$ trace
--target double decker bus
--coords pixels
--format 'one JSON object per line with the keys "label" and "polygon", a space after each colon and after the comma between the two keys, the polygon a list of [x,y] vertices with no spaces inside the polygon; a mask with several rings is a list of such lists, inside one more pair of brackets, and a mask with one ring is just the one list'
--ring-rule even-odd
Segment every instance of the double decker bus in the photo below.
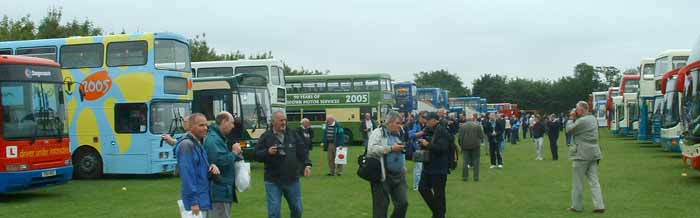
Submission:
{"label": "double decker bus", "polygon": [[416,97],[417,89],[415,82],[408,81],[406,82],[394,83],[394,93],[396,100],[396,104],[393,106],[400,112],[405,113],[409,113],[413,112],[417,110],[417,101]]}
{"label": "double decker bus", "polygon": [[[353,74],[351,75],[320,75],[286,76],[287,88],[287,115],[290,123],[297,123],[303,118],[309,119],[315,127],[316,135],[320,136],[325,124],[326,116],[332,115],[342,126],[349,142],[358,142],[362,140],[360,129],[363,114],[370,113],[375,120],[382,121],[382,115],[391,110],[395,102],[391,76],[387,74]],[[320,141],[322,137],[316,137],[314,141]]]}
{"label": "double decker bus", "polygon": [[183,134],[184,130],[181,126],[182,117],[190,113],[191,90],[189,85],[191,74],[189,44],[185,37],[172,33],[161,32],[47,39],[23,41],[0,42],[0,49],[19,55],[39,57],[59,61],[64,80],[76,83],[65,88],[66,116],[75,178],[96,178],[106,174],[154,174],[174,171],[176,163],[172,147],[162,142],[161,134]]}
{"label": "double decker bus", "polygon": [[612,115],[611,117],[610,128],[613,135],[621,135],[620,132],[620,128],[622,127],[626,127],[626,123],[622,123],[624,110],[623,101],[623,96],[617,95],[619,96],[616,96],[612,97],[612,110],[610,110],[610,111]]}
{"label": "double decker bus", "polygon": [[682,110],[681,102],[683,101],[683,95],[682,95],[684,87],[677,84],[684,84],[683,77],[679,77],[679,69],[674,69],[665,74],[661,83],[662,94],[664,97],[664,102],[661,114],[662,115],[661,119],[660,142],[665,151],[680,152],[680,145],[681,135],[684,126],[680,117]]}
{"label": "double decker bus", "polygon": [[653,115],[654,102],[656,93],[655,90],[654,73],[655,63],[653,58],[643,58],[640,63],[639,69],[639,74],[640,78],[639,83],[638,99],[639,107],[639,128],[637,136],[637,139],[643,141],[650,140],[651,138],[652,127],[651,122]]}
{"label": "double decker bus", "polygon": [[449,98],[449,103],[453,108],[455,107],[459,107],[463,108],[464,112],[468,115],[476,113],[478,114],[481,109],[481,98],[479,97],[457,97],[453,98]]}
{"label": "double decker bus", "polygon": [[479,106],[479,110],[478,112],[482,114],[485,114],[487,111],[487,99],[485,98],[480,98]]}
{"label": "double decker bus", "polygon": [[621,128],[619,130],[621,135],[625,136],[634,135],[638,129],[638,108],[637,95],[639,87],[639,75],[624,75],[621,82],[620,87],[620,92],[623,97],[623,104],[622,119],[620,125]]}
{"label": "double decker bus", "polygon": [[[614,113],[614,109],[613,98],[619,95],[619,87],[609,87],[608,92],[606,104],[606,114],[607,124],[608,128],[612,130],[613,126],[612,124],[614,120],[615,115]],[[616,125],[615,128],[617,128]]]}
{"label": "double decker bus", "polygon": [[246,160],[252,160],[254,152],[254,148],[260,136],[265,132],[268,127],[272,110],[268,88],[267,78],[263,75],[250,73],[245,73],[228,76],[222,76],[202,77],[194,78],[192,87],[193,91],[192,111],[204,114],[210,122],[214,122],[215,116],[222,111],[230,112],[237,119],[236,125],[233,130],[227,137],[229,145],[236,142],[240,143]]}
{"label": "double decker bus", "polygon": [[439,88],[417,88],[417,92],[416,97],[418,105],[418,110],[421,111],[425,110],[426,111],[436,111],[441,108],[445,108],[442,102],[442,96],[441,92]]}
{"label": "double decker bus", "polygon": [[603,92],[593,92],[592,95],[592,100],[591,104],[593,114],[597,117],[599,127],[607,127],[605,108],[606,104],[607,96],[607,92],[605,91],[601,91]]}
{"label": "double decker bus", "polygon": [[685,107],[682,111],[682,116],[686,127],[683,136],[681,147],[684,164],[697,170],[700,170],[700,85],[698,82],[700,78],[700,37],[695,44],[688,60],[688,64],[679,71],[679,75],[684,78],[683,84],[677,84],[680,86],[684,86],[683,101],[681,105]]}
{"label": "double decker bus", "polygon": [[67,183],[72,178],[73,168],[71,161],[69,139],[65,125],[65,115],[64,83],[59,66],[56,62],[40,58],[0,55],[0,112],[2,113],[0,131],[0,193],[14,192],[34,188]]}
{"label": "double decker bus", "polygon": [[449,91],[445,89],[440,89],[440,104],[442,108],[449,109],[451,105],[449,103]]}
{"label": "double decker bus", "polygon": [[[655,60],[655,80],[657,87],[657,91],[664,97],[664,103],[659,117],[661,126],[660,131],[660,142],[663,148],[668,151],[680,152],[680,148],[678,144],[680,139],[681,127],[679,115],[681,95],[677,93],[683,90],[677,90],[676,84],[678,81],[678,70],[685,66],[690,53],[690,49],[670,49],[660,53]],[[663,84],[667,84],[667,87],[663,87]]]}
{"label": "double decker bus", "polygon": [[268,92],[270,96],[271,104],[273,110],[285,110],[286,102],[286,90],[285,79],[283,69],[283,64],[281,60],[273,59],[261,59],[257,60],[245,60],[223,61],[192,62],[194,77],[201,78],[206,77],[229,76],[248,73],[257,74],[263,76],[267,81]]}

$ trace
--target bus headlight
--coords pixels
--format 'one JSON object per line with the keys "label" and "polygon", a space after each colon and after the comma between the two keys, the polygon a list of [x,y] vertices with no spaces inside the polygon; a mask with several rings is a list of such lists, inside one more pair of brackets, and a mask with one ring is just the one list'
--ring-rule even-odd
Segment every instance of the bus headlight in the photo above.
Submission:
{"label": "bus headlight", "polygon": [[673,145],[677,145],[678,143],[676,139],[672,139],[671,144]]}
{"label": "bus headlight", "polygon": [[72,165],[72,160],[70,159],[66,159],[68,160],[64,160],[64,164],[67,166]]}
{"label": "bus headlight", "polygon": [[242,141],[239,141],[240,147],[243,148],[247,148],[249,145],[248,141],[244,140],[240,140]]}
{"label": "bus headlight", "polygon": [[6,165],[6,171],[10,172],[13,171],[23,171],[28,169],[28,164],[10,164]]}
{"label": "bus headlight", "polygon": [[168,159],[169,155],[169,152],[159,152],[159,159]]}

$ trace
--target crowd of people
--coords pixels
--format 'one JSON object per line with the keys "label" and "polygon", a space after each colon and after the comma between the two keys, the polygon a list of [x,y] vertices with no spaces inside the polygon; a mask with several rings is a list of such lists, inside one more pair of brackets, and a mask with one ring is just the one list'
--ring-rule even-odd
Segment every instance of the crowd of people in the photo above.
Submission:
{"label": "crowd of people", "polygon": [[[553,160],[558,160],[558,138],[561,131],[566,131],[570,159],[574,161],[573,167],[572,206],[567,210],[577,212],[582,211],[582,194],[583,180],[587,178],[593,192],[594,212],[604,212],[602,193],[597,175],[597,165],[602,157],[597,140],[597,126],[593,117],[587,111],[587,102],[579,102],[568,116],[551,114],[543,120],[540,115],[530,114],[520,117],[491,113],[480,117],[476,114],[458,116],[445,110],[433,112],[402,113],[390,111],[384,115],[382,121],[375,121],[370,113],[365,114],[360,126],[364,141],[365,156],[378,159],[381,166],[381,180],[370,183],[373,217],[407,217],[409,191],[407,161],[414,161],[412,190],[419,192],[434,217],[438,218],[445,217],[447,211],[445,190],[448,174],[457,167],[460,150],[463,162],[462,181],[470,181],[470,169],[472,172],[471,181],[479,181],[481,146],[487,148],[490,159],[490,169],[504,169],[504,152],[508,141],[512,146],[531,137],[536,145],[536,160],[543,160],[543,148],[544,134],[548,136]],[[182,201],[187,212],[202,217],[231,217],[231,204],[237,202],[234,163],[243,160],[241,146],[237,143],[231,143],[227,137],[235,126],[234,118],[229,112],[222,112],[215,117],[215,123],[209,126],[204,115],[197,113],[187,116],[185,124],[187,134],[177,139],[164,135],[164,140],[173,145],[178,161],[178,168],[182,183]],[[302,217],[303,210],[300,177],[311,176],[312,165],[308,152],[313,149],[314,133],[309,119],[302,119],[298,129],[289,129],[284,111],[274,111],[272,115],[271,128],[262,134],[255,148],[254,160],[264,163],[264,178],[268,217],[281,217],[282,196],[287,200],[292,218]],[[336,163],[336,152],[348,145],[343,126],[332,116],[326,116],[326,124],[320,134],[323,149],[327,152],[329,171],[326,176],[342,176],[344,165]],[[394,207],[389,215],[390,202]]]}

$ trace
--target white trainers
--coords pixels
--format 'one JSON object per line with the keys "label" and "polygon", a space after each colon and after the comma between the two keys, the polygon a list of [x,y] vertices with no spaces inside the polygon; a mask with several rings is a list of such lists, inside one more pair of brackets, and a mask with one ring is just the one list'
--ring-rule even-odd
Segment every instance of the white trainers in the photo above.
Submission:
{"label": "white trainers", "polygon": [[503,167],[503,165],[497,165],[499,166],[497,167],[502,169]]}
{"label": "white trainers", "polygon": [[496,167],[495,165],[492,165],[488,168],[492,169]]}
{"label": "white trainers", "polygon": [[472,168],[472,166],[471,165],[467,165],[467,168]]}

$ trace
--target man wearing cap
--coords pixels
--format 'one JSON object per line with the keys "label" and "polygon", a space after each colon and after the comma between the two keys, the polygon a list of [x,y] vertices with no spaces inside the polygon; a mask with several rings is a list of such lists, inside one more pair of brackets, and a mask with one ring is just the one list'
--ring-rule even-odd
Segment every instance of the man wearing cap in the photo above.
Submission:
{"label": "man wearing cap", "polygon": [[430,141],[422,138],[419,143],[421,147],[428,150],[430,154],[430,161],[423,163],[423,167],[419,189],[420,194],[432,212],[432,218],[444,218],[446,211],[445,189],[447,178],[449,171],[449,150],[451,135],[443,125],[439,125],[440,119],[436,112],[429,112],[426,116],[428,128],[433,129],[433,135]]}

